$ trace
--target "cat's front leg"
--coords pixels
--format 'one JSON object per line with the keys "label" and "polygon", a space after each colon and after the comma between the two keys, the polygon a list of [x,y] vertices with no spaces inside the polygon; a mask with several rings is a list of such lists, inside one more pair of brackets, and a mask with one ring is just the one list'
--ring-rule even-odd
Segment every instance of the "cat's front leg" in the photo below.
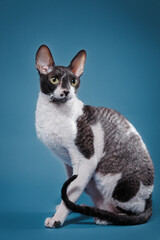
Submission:
{"label": "cat's front leg", "polygon": [[[70,166],[64,163],[66,171],[67,177],[68,178],[70,178],[72,176],[73,172],[73,168]],[[57,211],[60,206],[60,204],[58,204],[55,209]]]}
{"label": "cat's front leg", "polygon": [[[95,158],[92,158],[88,160],[81,156],[81,158],[79,158],[79,161],[74,161],[73,159],[73,174],[78,174],[78,177],[69,185],[67,194],[68,194],[69,199],[73,202],[76,202],[86,187],[92,176],[95,171],[97,164],[97,162]],[[63,201],[62,201],[59,207],[56,212],[52,218],[47,218],[45,221],[45,226],[51,228],[58,227],[63,224],[68,215],[70,211],[69,210],[65,205]]]}

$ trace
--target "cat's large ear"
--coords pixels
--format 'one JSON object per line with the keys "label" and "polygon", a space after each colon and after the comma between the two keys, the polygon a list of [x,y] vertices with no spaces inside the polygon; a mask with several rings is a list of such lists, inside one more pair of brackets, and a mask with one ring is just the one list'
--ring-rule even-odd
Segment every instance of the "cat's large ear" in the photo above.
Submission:
{"label": "cat's large ear", "polygon": [[46,45],[41,45],[38,50],[36,54],[36,67],[41,74],[47,74],[52,71],[55,65],[52,55],[49,49]]}
{"label": "cat's large ear", "polygon": [[80,77],[82,74],[84,70],[84,68],[86,57],[86,52],[85,50],[81,50],[72,60],[69,66],[69,69],[78,77]]}

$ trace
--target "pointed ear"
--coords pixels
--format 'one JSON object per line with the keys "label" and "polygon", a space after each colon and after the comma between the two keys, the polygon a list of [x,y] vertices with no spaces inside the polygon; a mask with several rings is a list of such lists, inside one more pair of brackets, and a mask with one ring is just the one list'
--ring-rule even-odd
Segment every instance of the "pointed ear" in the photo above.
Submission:
{"label": "pointed ear", "polygon": [[69,66],[69,69],[78,77],[79,77],[83,74],[84,68],[86,57],[86,52],[85,50],[81,50],[72,60]]}
{"label": "pointed ear", "polygon": [[36,67],[41,74],[47,74],[52,71],[55,65],[52,55],[49,49],[46,45],[41,45],[38,50],[36,54]]}

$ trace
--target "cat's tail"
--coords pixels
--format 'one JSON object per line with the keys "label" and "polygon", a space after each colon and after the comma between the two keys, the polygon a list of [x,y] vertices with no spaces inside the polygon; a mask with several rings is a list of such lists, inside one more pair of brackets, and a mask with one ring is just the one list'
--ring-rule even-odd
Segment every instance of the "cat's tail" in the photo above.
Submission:
{"label": "cat's tail", "polygon": [[106,221],[111,223],[115,225],[136,225],[146,223],[151,216],[152,214],[152,204],[150,204],[148,205],[143,213],[133,215],[121,214],[123,213],[118,214],[112,213],[105,210],[103,210],[96,208],[87,206],[83,206],[77,205],[72,202],[68,199],[67,192],[67,188],[71,182],[75,180],[76,179],[78,175],[74,175],[66,181],[63,186],[61,192],[62,199],[68,208],[74,212],[83,214],[84,215],[95,217]]}

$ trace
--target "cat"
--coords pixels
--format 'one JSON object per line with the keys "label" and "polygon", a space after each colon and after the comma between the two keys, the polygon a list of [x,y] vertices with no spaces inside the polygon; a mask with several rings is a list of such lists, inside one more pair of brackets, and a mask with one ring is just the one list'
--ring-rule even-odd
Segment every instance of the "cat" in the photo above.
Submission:
{"label": "cat", "polygon": [[[95,223],[105,225],[109,224],[124,225],[141,224],[147,222],[152,213],[152,203],[151,198],[153,190],[154,176],[154,167],[148,151],[140,135],[133,126],[123,115],[112,109],[101,107],[93,107],[85,104],[79,100],[76,94],[80,85],[80,78],[83,72],[86,59],[86,51],[82,50],[74,57],[68,67],[60,66],[56,66],[50,50],[46,45],[41,45],[36,54],[36,67],[40,76],[40,91],[36,109],[36,127],[37,135],[47,146],[52,151],[63,161],[67,171],[68,179],[62,189],[62,200],[53,216],[45,219],[45,227],[54,228],[62,226],[70,211],[70,210],[94,217]],[[84,190],[92,199],[95,207],[74,205]]]}

